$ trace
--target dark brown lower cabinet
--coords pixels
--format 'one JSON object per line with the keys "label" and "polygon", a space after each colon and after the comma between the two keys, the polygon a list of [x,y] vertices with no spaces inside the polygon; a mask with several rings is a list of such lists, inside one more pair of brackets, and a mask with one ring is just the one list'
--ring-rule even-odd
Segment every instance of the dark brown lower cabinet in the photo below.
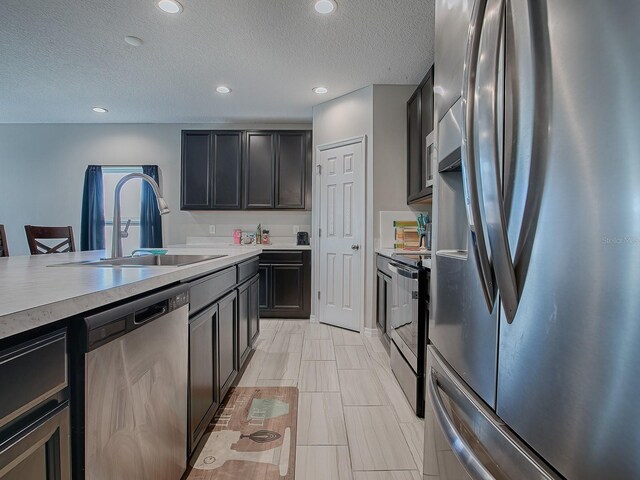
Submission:
{"label": "dark brown lower cabinet", "polygon": [[218,374],[220,389],[220,398],[223,399],[234,381],[239,371],[237,351],[237,301],[238,301],[237,292],[234,291],[222,299],[218,304],[219,319],[218,326]]}
{"label": "dark brown lower cabinet", "polygon": [[213,416],[219,405],[220,399],[216,386],[216,372],[214,360],[216,356],[216,334],[218,322],[218,305],[216,304],[191,319],[189,328],[190,356],[189,409],[189,453],[193,451]]}
{"label": "dark brown lower cabinet", "polygon": [[8,446],[3,444],[3,449],[0,453],[0,480],[71,480],[70,461],[70,450],[69,407],[64,407],[53,414],[43,418],[39,424],[16,436],[17,440]]}
{"label": "dark brown lower cabinet", "polygon": [[309,318],[311,311],[311,252],[306,250],[298,251],[273,251],[263,252],[260,257],[260,317],[265,318]]}
{"label": "dark brown lower cabinet", "polygon": [[257,256],[238,265],[215,273],[203,279],[193,281],[190,286],[190,307],[192,311],[189,324],[189,408],[188,419],[189,427],[188,448],[189,456],[193,453],[225,396],[236,381],[239,372],[249,357],[259,329],[259,282]]}
{"label": "dark brown lower cabinet", "polygon": [[259,276],[257,275],[239,287],[238,292],[238,344],[239,366],[240,369],[244,366],[259,332],[259,309],[258,305],[259,285]]}
{"label": "dark brown lower cabinet", "polygon": [[251,279],[249,291],[250,289],[249,319],[249,330],[250,348],[254,345],[260,332],[260,328],[259,323],[260,319],[259,298],[259,287],[260,285],[259,276],[255,276],[252,281]]}
{"label": "dark brown lower cabinet", "polygon": [[0,446],[0,480],[71,480],[70,411],[68,397],[68,347],[66,330],[62,329],[0,350]]}
{"label": "dark brown lower cabinet", "polygon": [[[271,301],[270,302],[271,282],[271,265],[267,264],[260,264],[259,269],[259,304],[260,312],[263,313],[270,309]],[[264,261],[267,261],[263,254]]]}

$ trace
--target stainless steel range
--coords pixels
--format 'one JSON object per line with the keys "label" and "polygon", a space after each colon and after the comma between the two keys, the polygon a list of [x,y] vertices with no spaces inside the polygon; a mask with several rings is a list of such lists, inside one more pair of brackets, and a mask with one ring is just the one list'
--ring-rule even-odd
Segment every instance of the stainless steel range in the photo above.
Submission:
{"label": "stainless steel range", "polygon": [[390,313],[391,330],[390,354],[392,370],[417,416],[422,417],[424,413],[424,371],[429,305],[429,271],[424,265],[424,261],[431,256],[416,254],[394,254],[389,262],[388,267],[392,276],[392,296],[393,300]]}

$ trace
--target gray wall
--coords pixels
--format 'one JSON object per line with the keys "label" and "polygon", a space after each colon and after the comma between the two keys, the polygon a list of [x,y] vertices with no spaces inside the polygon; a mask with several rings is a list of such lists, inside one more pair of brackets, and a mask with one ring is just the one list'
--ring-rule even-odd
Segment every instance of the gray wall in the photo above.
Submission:
{"label": "gray wall", "polygon": [[0,224],[6,225],[11,255],[28,254],[24,228],[24,224],[55,225],[73,225],[79,248],[81,207],[84,172],[88,164],[112,165],[117,164],[133,165],[156,164],[160,167],[163,194],[173,211],[162,219],[165,244],[185,243],[187,236],[207,236],[210,224],[216,224],[217,234],[226,234],[235,226],[254,225],[258,223],[283,226],[277,234],[283,234],[288,231],[287,225],[310,226],[311,213],[305,212],[180,212],[180,158],[182,129],[248,129],[252,128],[311,129],[310,124],[246,124],[241,125],[221,124],[0,124]]}
{"label": "gray wall", "polygon": [[[346,95],[319,105],[313,108],[313,125],[314,165],[316,165],[317,146],[342,140],[366,135],[366,184],[367,212],[371,212],[372,196],[369,187],[373,178],[373,171],[371,167],[373,156],[372,148],[373,124],[373,86],[369,86]],[[371,275],[373,248],[372,222],[367,217],[365,233],[365,247],[363,251],[365,266],[365,281],[364,328],[371,328],[372,308],[372,288]],[[319,220],[314,210],[312,221],[313,231],[317,232]],[[314,267],[318,265],[318,256],[319,249],[317,244],[314,240]],[[318,279],[318,269],[314,268],[313,279],[313,292],[315,292],[315,285]],[[313,301],[313,312],[315,313],[317,300]],[[314,174],[314,200],[316,190],[315,185],[316,177]],[[317,235],[313,237],[317,242]],[[311,297],[317,299],[315,294]]]}
{"label": "gray wall", "polygon": [[380,227],[380,211],[412,211],[406,202],[407,164],[407,116],[406,103],[416,89],[415,85],[402,86],[394,85],[375,85],[373,97],[373,141],[374,145],[373,188],[374,193],[373,204],[373,214],[375,247],[379,247]]}
{"label": "gray wall", "polygon": [[[376,85],[364,88],[313,108],[314,163],[317,146],[363,135],[367,135],[366,156],[366,216],[365,247],[363,252],[365,265],[365,281],[364,328],[375,329],[375,248],[379,240],[379,214],[380,210],[401,211],[411,210],[406,204],[406,103],[417,86]],[[314,214],[313,223],[316,232],[318,220]]]}

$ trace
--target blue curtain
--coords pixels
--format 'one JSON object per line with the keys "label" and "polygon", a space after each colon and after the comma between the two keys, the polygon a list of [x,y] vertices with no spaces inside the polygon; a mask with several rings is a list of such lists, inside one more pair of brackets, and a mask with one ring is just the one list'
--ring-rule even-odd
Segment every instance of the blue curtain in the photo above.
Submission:
{"label": "blue curtain", "polygon": [[81,224],[81,251],[96,250],[101,250],[105,248],[105,221],[102,166],[89,165],[85,173],[83,196]]}
{"label": "blue curtain", "polygon": [[[163,246],[161,216],[157,207],[157,202],[154,191],[148,183],[143,181],[141,197],[142,197],[140,223],[140,248],[160,248]],[[143,173],[150,176],[159,184],[159,173],[158,166],[152,165],[142,166]]]}

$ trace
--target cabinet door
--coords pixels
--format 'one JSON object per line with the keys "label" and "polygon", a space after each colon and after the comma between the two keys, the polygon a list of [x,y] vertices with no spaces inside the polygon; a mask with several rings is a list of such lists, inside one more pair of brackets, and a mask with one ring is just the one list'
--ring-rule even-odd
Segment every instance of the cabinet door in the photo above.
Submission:
{"label": "cabinet door", "polygon": [[40,418],[24,428],[19,434],[3,445],[0,454],[0,480],[71,480],[71,474],[70,464],[71,460],[69,440],[70,436],[69,417],[69,407],[65,406],[58,409],[56,413]]}
{"label": "cabinet door", "polygon": [[277,136],[276,179],[275,189],[276,193],[275,207],[283,209],[305,209],[308,143],[310,136],[309,132],[279,132]]}
{"label": "cabinet door", "polygon": [[246,283],[238,290],[238,353],[240,357],[239,363],[239,367],[241,369],[251,349],[250,336],[250,306],[251,300],[250,283]]}
{"label": "cabinet door", "polygon": [[275,310],[300,310],[304,308],[303,285],[303,264],[294,264],[290,265],[272,265],[272,308]]}
{"label": "cabinet door", "polygon": [[271,132],[246,132],[243,159],[244,157],[244,207],[248,209],[269,209],[274,207],[274,175],[275,153],[275,133]]}
{"label": "cabinet door", "polygon": [[259,265],[259,308],[262,310],[271,310],[271,265]]}
{"label": "cabinet door", "polygon": [[206,428],[218,405],[218,395],[215,383],[215,335],[218,318],[218,309],[216,305],[191,320],[189,327],[189,342],[190,346],[189,361],[189,452],[193,451]]}
{"label": "cabinet door", "polygon": [[210,209],[212,205],[211,174],[211,164],[210,160],[211,146],[211,131],[182,131],[181,196],[181,210],[203,210]]}
{"label": "cabinet door", "polygon": [[251,349],[255,341],[256,341],[260,331],[259,321],[260,323],[259,300],[259,287],[260,283],[259,278],[256,278],[250,282],[249,313],[249,344]]}
{"label": "cabinet door", "polygon": [[218,304],[218,367],[220,391],[220,399],[223,400],[229,388],[233,382],[238,372],[237,341],[237,294],[235,291],[221,300]]}
{"label": "cabinet door", "polygon": [[242,133],[238,131],[218,131],[212,133],[213,151],[212,159],[213,179],[213,202],[212,207],[217,210],[232,209],[239,209],[242,207],[241,188],[242,180],[241,176],[242,168]]}
{"label": "cabinet door", "polygon": [[408,201],[410,201],[420,193],[424,184],[424,179],[421,164],[421,126],[420,122],[421,114],[421,92],[418,88],[407,104],[407,193]]}

